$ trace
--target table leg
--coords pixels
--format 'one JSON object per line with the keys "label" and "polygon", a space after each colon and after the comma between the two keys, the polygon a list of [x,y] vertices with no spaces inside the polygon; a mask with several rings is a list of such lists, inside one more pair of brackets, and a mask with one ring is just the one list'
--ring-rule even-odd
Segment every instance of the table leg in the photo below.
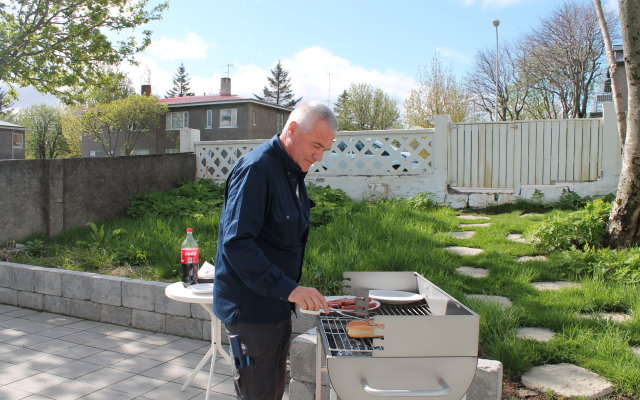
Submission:
{"label": "table leg", "polygon": [[183,385],[182,384],[181,391],[185,391],[187,387],[188,386],[189,386],[195,377],[197,373],[201,370],[205,363],[208,361],[209,357],[212,357],[212,359],[215,359],[215,355],[211,354],[214,353],[214,345],[212,344],[208,351],[199,363],[194,370],[188,377],[184,384]]}

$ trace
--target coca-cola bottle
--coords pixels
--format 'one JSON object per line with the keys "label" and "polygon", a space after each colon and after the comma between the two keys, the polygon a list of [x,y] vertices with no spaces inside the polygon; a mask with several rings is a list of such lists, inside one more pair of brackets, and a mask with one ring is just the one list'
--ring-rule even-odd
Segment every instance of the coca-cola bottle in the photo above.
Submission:
{"label": "coca-cola bottle", "polygon": [[186,229],[187,235],[181,246],[182,281],[183,285],[185,288],[191,285],[198,283],[199,253],[198,245],[193,236],[191,227]]}

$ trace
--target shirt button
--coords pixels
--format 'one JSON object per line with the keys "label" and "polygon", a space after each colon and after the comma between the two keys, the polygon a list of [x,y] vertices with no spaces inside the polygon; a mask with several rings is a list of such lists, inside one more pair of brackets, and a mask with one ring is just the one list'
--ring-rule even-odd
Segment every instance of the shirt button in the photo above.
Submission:
{"label": "shirt button", "polygon": [[286,218],[287,219],[291,218],[287,215]]}

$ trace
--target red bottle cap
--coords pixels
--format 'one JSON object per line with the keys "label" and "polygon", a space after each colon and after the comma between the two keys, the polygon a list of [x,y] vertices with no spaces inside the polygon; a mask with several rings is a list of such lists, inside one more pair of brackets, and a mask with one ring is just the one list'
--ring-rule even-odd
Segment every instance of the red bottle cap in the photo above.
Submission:
{"label": "red bottle cap", "polygon": [[186,231],[187,233],[191,233],[192,232],[192,228],[187,228]]}

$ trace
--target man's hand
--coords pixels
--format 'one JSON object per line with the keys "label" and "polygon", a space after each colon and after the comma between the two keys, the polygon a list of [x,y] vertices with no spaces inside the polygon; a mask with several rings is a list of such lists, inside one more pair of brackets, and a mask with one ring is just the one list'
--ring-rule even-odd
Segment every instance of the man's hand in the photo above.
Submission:
{"label": "man's hand", "polygon": [[322,309],[325,313],[329,313],[329,306],[327,303],[325,298],[317,289],[309,287],[297,286],[291,293],[288,298],[288,301],[295,303],[302,309],[316,311]]}

